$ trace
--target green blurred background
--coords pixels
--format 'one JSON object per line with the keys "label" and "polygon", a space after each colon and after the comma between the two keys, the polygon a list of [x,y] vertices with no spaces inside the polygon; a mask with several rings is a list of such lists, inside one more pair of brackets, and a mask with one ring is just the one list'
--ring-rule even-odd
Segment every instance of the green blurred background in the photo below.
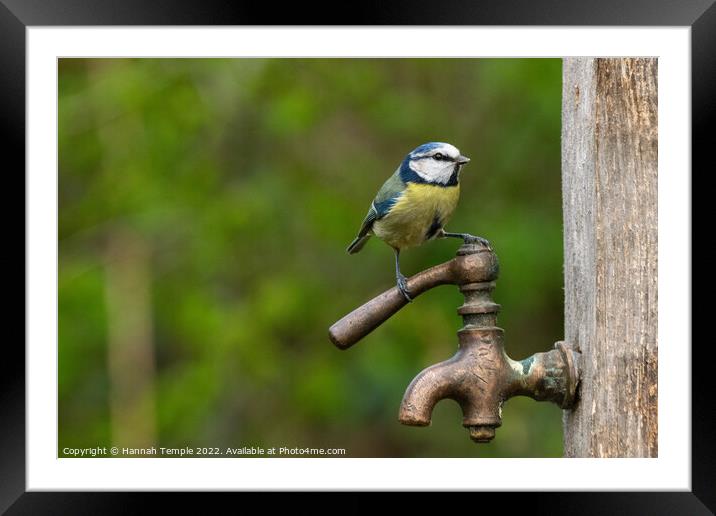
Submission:
{"label": "green blurred background", "polygon": [[[328,341],[327,328],[341,316],[394,284],[393,250],[375,238],[355,257],[345,253],[377,189],[410,150],[427,141],[450,141],[473,160],[463,171],[461,202],[448,229],[481,235],[492,241],[502,268],[493,298],[503,307],[498,324],[506,330],[506,349],[514,360],[548,349],[563,336],[563,300],[560,171],[561,60],[554,59],[60,59],[59,66],[59,448],[101,446],[282,446],[346,448],[348,457],[546,457],[562,455],[561,412],[557,406],[516,397],[505,404],[501,428],[492,444],[471,443],[457,404],[449,399],[437,405],[429,428],[404,427],[396,419],[404,389],[423,368],[453,356],[462,297],[454,286],[427,292],[352,349],[340,352]],[[406,276],[451,258],[460,243],[450,238],[405,252],[400,260]]]}

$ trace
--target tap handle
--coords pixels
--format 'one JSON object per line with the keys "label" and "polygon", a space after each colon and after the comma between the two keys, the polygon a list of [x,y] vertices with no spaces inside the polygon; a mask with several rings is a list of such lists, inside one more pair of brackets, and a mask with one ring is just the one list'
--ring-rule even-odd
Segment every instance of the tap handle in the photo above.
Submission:
{"label": "tap handle", "polygon": [[[397,287],[393,287],[374,298],[345,316],[335,323],[329,329],[329,338],[339,349],[346,349],[370,333],[407,304],[407,300]],[[452,260],[421,272],[407,279],[407,287],[413,299],[424,292],[436,286],[453,282],[453,260]]]}
{"label": "tap handle", "polygon": [[[421,272],[407,280],[407,287],[413,298],[436,286],[446,284],[466,285],[466,284],[492,281],[497,278],[499,267],[496,256],[492,250],[479,244],[466,243],[458,249],[456,257],[449,261]],[[374,298],[345,316],[330,327],[329,338],[339,349],[347,349],[376,328],[408,303],[396,286]]]}

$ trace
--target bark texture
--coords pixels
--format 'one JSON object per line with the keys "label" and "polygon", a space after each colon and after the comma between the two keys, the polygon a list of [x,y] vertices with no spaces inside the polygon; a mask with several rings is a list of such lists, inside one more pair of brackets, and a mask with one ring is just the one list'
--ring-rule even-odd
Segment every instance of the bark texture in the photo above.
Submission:
{"label": "bark texture", "polygon": [[577,407],[564,413],[565,457],[657,457],[657,59],[614,59],[572,58],[563,60],[562,161],[565,260],[565,340],[582,351],[582,377]]}

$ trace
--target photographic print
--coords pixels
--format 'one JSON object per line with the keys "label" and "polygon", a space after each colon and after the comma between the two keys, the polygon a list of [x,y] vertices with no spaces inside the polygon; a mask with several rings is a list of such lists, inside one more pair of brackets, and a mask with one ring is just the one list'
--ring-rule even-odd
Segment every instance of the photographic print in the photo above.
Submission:
{"label": "photographic print", "polygon": [[[437,405],[431,427],[419,430],[397,424],[396,417],[404,389],[420,370],[453,354],[462,298],[457,288],[445,286],[426,293],[351,350],[340,352],[328,340],[327,326],[360,304],[395,285],[394,250],[404,245],[401,267],[406,278],[454,257],[463,240],[437,237],[443,229],[485,235],[499,256],[502,273],[493,296],[506,308],[500,313],[510,353],[519,358],[549,349],[562,335],[562,215],[560,177],[560,138],[562,66],[560,59],[60,59],[59,64],[59,456],[131,456],[302,456],[381,457],[562,456],[560,407],[517,397],[504,406],[506,423],[494,443],[476,447],[462,427],[461,407],[449,401]],[[358,255],[345,250],[360,230],[364,240],[387,220],[387,245],[374,237]],[[411,202],[391,212],[387,205],[403,195]],[[495,425],[498,400],[484,415]]]}

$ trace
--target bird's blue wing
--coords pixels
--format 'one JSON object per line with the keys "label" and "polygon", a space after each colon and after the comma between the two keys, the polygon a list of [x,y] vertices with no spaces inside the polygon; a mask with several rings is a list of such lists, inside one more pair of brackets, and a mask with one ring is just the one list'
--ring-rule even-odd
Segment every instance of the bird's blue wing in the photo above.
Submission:
{"label": "bird's blue wing", "polygon": [[403,193],[407,185],[400,178],[399,168],[383,185],[376,195],[372,204],[363,222],[358,235],[360,237],[368,233],[372,228],[374,222],[380,219],[389,213],[392,207]]}
{"label": "bird's blue wing", "polygon": [[373,226],[376,221],[387,215],[404,191],[406,186],[400,175],[400,167],[383,185],[375,197],[367,214],[363,221],[358,234],[348,247],[347,251],[351,254],[359,252],[370,237]]}

